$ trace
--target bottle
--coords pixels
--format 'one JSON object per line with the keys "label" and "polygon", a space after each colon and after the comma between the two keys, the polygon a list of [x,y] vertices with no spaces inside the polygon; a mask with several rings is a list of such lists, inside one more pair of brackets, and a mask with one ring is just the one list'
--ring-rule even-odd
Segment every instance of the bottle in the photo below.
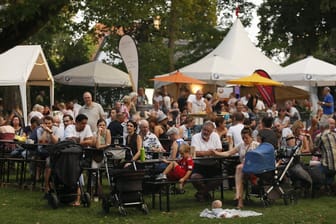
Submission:
{"label": "bottle", "polygon": [[143,146],[140,150],[140,161],[143,161],[141,162],[145,161],[146,155],[145,154],[145,150]]}
{"label": "bottle", "polygon": [[191,129],[189,127],[187,130],[188,140],[190,140],[192,136],[191,131]]}

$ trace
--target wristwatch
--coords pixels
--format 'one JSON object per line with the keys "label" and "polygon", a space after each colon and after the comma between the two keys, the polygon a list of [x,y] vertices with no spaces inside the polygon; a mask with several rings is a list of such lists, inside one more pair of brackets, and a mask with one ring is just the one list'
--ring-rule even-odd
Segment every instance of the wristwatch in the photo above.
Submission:
{"label": "wristwatch", "polygon": [[322,102],[322,105],[325,105],[325,102]]}

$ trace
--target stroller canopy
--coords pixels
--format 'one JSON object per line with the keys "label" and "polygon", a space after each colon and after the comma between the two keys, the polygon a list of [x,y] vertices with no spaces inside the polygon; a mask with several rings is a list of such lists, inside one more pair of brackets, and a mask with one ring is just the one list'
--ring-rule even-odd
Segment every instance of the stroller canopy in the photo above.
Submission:
{"label": "stroller canopy", "polygon": [[266,142],[261,144],[255,149],[246,153],[245,160],[243,168],[243,172],[246,173],[259,174],[274,170],[275,170],[275,152],[273,144],[267,143]]}

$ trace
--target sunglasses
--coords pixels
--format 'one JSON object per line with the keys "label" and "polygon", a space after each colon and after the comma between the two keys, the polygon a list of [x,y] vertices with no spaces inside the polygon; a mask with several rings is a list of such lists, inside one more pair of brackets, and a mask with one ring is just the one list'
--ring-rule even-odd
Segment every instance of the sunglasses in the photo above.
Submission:
{"label": "sunglasses", "polygon": [[285,141],[288,141],[296,138],[294,137],[290,137],[285,139],[287,140]]}

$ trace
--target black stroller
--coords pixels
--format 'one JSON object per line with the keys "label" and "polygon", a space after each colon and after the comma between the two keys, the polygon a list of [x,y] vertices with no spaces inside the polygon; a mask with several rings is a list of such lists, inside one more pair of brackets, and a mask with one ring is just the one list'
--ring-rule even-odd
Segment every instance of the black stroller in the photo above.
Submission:
{"label": "black stroller", "polygon": [[291,202],[292,203],[297,203],[297,198],[295,192],[289,183],[288,184],[287,172],[289,168],[292,163],[295,156],[299,150],[295,150],[294,154],[290,157],[288,162],[284,165],[276,167],[276,157],[274,148],[272,144],[268,143],[262,143],[254,150],[250,151],[246,153],[244,165],[243,172],[247,174],[252,174],[256,176],[258,180],[255,185],[251,185],[250,189],[247,187],[246,194],[246,199],[249,200],[251,195],[260,198],[260,199],[266,207],[274,200],[278,198],[283,198],[285,204],[287,205]]}
{"label": "black stroller", "polygon": [[143,194],[143,182],[145,174],[144,170],[138,170],[136,165],[134,161],[131,162],[131,166],[126,168],[122,168],[123,161],[125,161],[125,153],[132,151],[128,148],[119,148],[117,149],[113,149],[105,150],[104,155],[105,166],[108,180],[108,182],[110,185],[110,191],[109,195],[105,196],[102,201],[102,207],[104,212],[107,213],[110,211],[110,207],[114,206],[118,208],[119,213],[124,216],[126,216],[127,212],[125,208],[131,206],[136,207],[142,210],[144,214],[148,214],[148,208],[144,201]]}
{"label": "black stroller", "polygon": [[50,159],[51,176],[50,177],[50,190],[48,196],[48,203],[52,208],[56,209],[59,205],[60,202],[65,203],[70,203],[76,200],[78,188],[80,189],[80,195],[82,204],[86,207],[90,207],[90,196],[88,192],[83,193],[83,189],[80,177],[82,173],[82,169],[81,164],[83,160],[83,151],[81,146],[71,141],[64,141],[57,144],[48,147],[47,149],[49,153]]}

